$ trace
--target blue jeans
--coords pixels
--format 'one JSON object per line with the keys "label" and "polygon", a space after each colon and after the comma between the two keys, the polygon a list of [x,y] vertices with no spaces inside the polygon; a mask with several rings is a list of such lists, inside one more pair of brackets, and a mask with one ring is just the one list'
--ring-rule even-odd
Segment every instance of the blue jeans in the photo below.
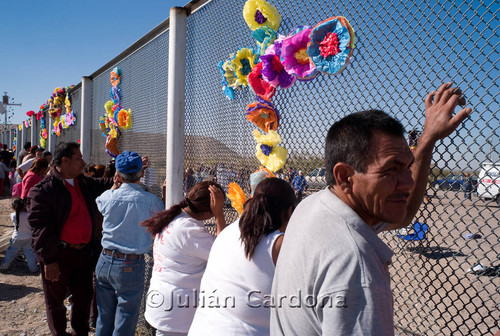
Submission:
{"label": "blue jeans", "polygon": [[37,272],[39,268],[37,264],[36,258],[31,246],[31,239],[11,239],[10,244],[6,252],[5,257],[0,267],[0,268],[5,269],[9,268],[11,264],[14,260],[21,249],[25,256],[30,272]]}
{"label": "blue jeans", "polygon": [[130,260],[107,255],[102,252],[97,264],[95,273],[96,279],[96,293],[98,312],[98,317],[96,325],[96,336],[103,336],[118,335],[122,336],[129,335],[134,336],[136,328],[144,286],[145,263],[144,258],[137,260]]}

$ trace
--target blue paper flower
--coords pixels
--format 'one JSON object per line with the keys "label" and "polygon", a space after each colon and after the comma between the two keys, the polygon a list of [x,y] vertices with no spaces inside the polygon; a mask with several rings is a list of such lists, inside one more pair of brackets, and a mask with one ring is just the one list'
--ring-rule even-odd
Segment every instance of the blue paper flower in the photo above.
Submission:
{"label": "blue paper flower", "polygon": [[311,41],[308,45],[307,52],[316,69],[324,73],[333,74],[337,74],[344,70],[352,54],[354,46],[354,31],[345,17],[333,17],[319,23],[313,28],[310,34]]}

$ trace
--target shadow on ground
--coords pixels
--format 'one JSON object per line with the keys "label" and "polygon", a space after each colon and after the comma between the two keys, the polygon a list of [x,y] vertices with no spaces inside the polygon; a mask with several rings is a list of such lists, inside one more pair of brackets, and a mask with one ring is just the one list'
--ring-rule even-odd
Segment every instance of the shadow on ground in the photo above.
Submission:
{"label": "shadow on ground", "polygon": [[437,246],[431,246],[427,247],[421,246],[416,246],[414,247],[407,247],[407,250],[410,252],[419,254],[430,259],[439,259],[453,257],[461,257],[466,256],[462,253],[447,247]]}

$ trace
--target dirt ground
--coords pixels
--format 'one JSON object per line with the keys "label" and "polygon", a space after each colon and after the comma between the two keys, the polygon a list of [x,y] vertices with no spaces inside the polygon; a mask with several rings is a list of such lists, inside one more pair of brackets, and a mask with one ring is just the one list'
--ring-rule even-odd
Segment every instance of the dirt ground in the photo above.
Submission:
{"label": "dirt ground", "polygon": [[[497,205],[486,204],[474,196],[472,202],[462,200],[461,194],[440,191],[430,203],[423,204],[417,218],[431,225],[425,243],[404,243],[392,233],[384,233],[383,238],[395,253],[391,269],[392,281],[395,303],[395,315],[396,331],[398,335],[493,335],[499,330],[500,316],[500,278],[478,276],[466,273],[466,269],[479,261],[489,264],[497,264],[500,258],[500,228],[499,224],[500,210]],[[31,275],[24,260],[16,260],[9,271],[0,271],[0,335],[50,335],[47,325],[40,274]],[[13,226],[9,218],[10,210],[10,198],[0,197],[0,237],[12,231]],[[482,238],[475,240],[463,239],[464,232],[473,232],[480,233]],[[144,322],[140,319],[137,331],[144,329]],[[1,253],[0,260],[4,259]]]}

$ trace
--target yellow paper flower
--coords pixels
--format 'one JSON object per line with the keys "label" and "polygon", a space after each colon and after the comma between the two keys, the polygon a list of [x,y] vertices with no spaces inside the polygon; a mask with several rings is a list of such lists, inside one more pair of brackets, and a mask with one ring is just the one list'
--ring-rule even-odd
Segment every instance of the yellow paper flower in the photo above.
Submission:
{"label": "yellow paper flower", "polygon": [[277,9],[264,0],[248,0],[245,4],[243,10],[243,16],[247,24],[251,30],[255,30],[262,26],[266,26],[276,31],[277,31],[280,25],[281,20],[281,16]]}
{"label": "yellow paper flower", "polygon": [[118,113],[118,125],[123,128],[123,129],[128,130],[132,127],[132,122],[131,109],[127,110],[123,109]]}
{"label": "yellow paper flower", "polygon": [[244,203],[246,202],[247,198],[244,192],[240,186],[236,183],[235,182],[231,182],[228,186],[228,190],[227,197],[231,200],[231,204],[232,206],[239,214],[241,216],[243,209]]}
{"label": "yellow paper flower", "polygon": [[255,65],[256,60],[257,56],[252,49],[246,48],[241,48],[236,54],[231,61],[231,65],[237,78],[237,84],[245,87],[248,86],[248,82],[247,78],[252,69]]}
{"label": "yellow paper flower", "polygon": [[229,87],[237,88],[238,86],[238,80],[234,73],[231,62],[231,60],[226,60],[221,66],[221,67],[224,72],[224,76],[226,80]]}
{"label": "yellow paper flower", "polygon": [[273,172],[275,172],[283,167],[286,161],[287,155],[287,150],[281,146],[277,146],[281,141],[280,135],[276,132],[271,130],[268,134],[261,134],[258,130],[254,130],[253,133],[254,137],[257,142],[256,151],[256,156],[262,165],[269,169]]}
{"label": "yellow paper flower", "polygon": [[116,139],[118,134],[116,128],[114,127],[112,127],[109,132],[108,134],[111,138]]}
{"label": "yellow paper flower", "polygon": [[111,100],[109,101],[107,101],[104,105],[105,109],[107,113],[108,114],[112,116],[113,114],[113,112],[112,107],[114,106],[114,102]]}
{"label": "yellow paper flower", "polygon": [[18,126],[19,130],[22,131],[22,124],[21,124],[19,125]]}

